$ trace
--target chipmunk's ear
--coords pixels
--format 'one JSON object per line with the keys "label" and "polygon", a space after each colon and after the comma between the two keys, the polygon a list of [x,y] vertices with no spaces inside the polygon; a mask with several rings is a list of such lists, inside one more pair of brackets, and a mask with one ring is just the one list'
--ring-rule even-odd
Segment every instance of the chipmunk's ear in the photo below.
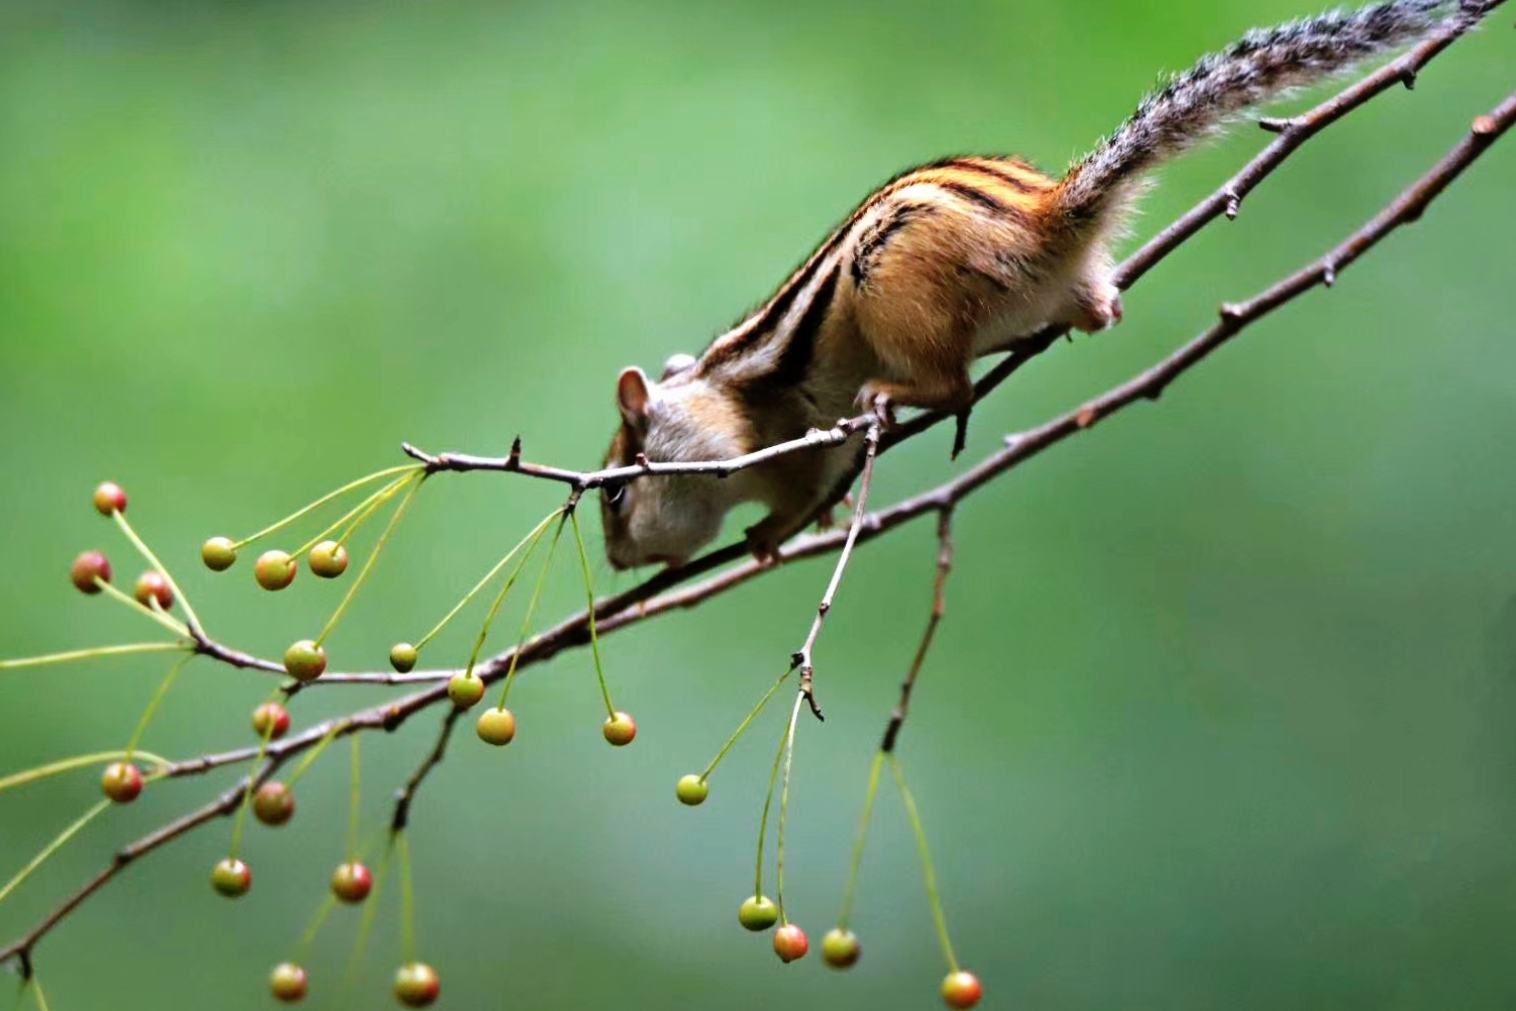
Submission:
{"label": "chipmunk's ear", "polygon": [[617,383],[617,397],[618,407],[626,424],[634,430],[641,431],[646,429],[650,396],[647,375],[639,367],[628,367],[620,373]]}
{"label": "chipmunk's ear", "polygon": [[694,366],[697,360],[694,356],[687,353],[676,353],[668,358],[665,362],[661,376],[661,380],[665,380]]}

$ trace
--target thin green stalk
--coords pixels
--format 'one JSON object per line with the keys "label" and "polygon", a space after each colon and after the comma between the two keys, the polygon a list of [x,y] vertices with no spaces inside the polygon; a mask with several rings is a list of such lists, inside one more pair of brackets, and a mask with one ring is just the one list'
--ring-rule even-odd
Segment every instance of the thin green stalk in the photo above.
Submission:
{"label": "thin green stalk", "polygon": [[381,478],[408,471],[421,470],[423,465],[417,464],[395,466],[378,471],[353,481],[323,496],[292,514],[261,530],[235,543],[234,548],[238,550],[295,522],[336,498]]}
{"label": "thin green stalk", "polygon": [[408,963],[416,961],[414,930],[414,898],[411,862],[408,840],[405,831],[401,830],[395,834],[395,845],[399,855],[401,872],[402,896],[402,934],[404,961]]}
{"label": "thin green stalk", "polygon": [[791,776],[795,738],[801,705],[806,696],[801,691],[797,696],[785,734],[784,763],[780,808],[776,838],[776,898],[782,923],[788,923],[784,894],[784,846],[788,812]]}
{"label": "thin green stalk", "polygon": [[347,725],[344,721],[336,721],[316,744],[303,757],[301,761],[284,781],[286,787],[292,788],[295,784],[310,768],[322,753]]}
{"label": "thin green stalk", "polygon": [[94,658],[160,652],[170,652],[192,650],[194,644],[183,642],[153,642],[89,648],[0,661],[0,670],[59,664]]}
{"label": "thin green stalk", "polygon": [[[405,477],[382,489],[372,497],[371,502],[355,517],[348,522],[336,539],[338,545],[345,545],[353,535],[367,523],[375,513],[391,500],[410,481],[419,479],[410,477]],[[426,474],[422,473],[420,480],[424,480]]]}
{"label": "thin green stalk", "polygon": [[923,878],[940,944],[951,972],[961,971],[950,940],[934,869],[922,821],[912,795],[906,784],[901,764],[897,756],[890,754],[889,759],[892,773],[902,797],[916,840],[923,869]]}
{"label": "thin green stalk", "polygon": [[194,629],[204,629],[189,600],[170,573],[153,552],[137,534],[122,512],[114,511],[111,516],[123,533],[154,570],[163,576],[173,594],[174,598],[184,610],[190,627]]}
{"label": "thin green stalk", "polygon": [[[504,708],[516,673],[520,655],[525,643],[548,576],[555,551],[563,530],[566,518],[561,518],[563,510],[559,510],[544,520],[543,527],[555,516],[560,516],[559,523],[550,542],[548,551],[526,609],[516,646],[512,652],[500,697],[499,708]],[[503,595],[497,599],[470,659],[469,669],[471,673],[482,648],[489,624],[503,599]],[[537,547],[535,541],[522,562],[523,568]]]}
{"label": "thin green stalk", "polygon": [[133,597],[97,576],[94,584],[111,597],[166,628],[180,637],[190,638],[191,633],[183,624],[164,612],[146,607]]}
{"label": "thin green stalk", "polygon": [[368,495],[346,513],[331,523],[291,553],[291,558],[300,558],[322,541],[360,514],[366,519],[378,505],[389,499],[398,488],[411,478],[407,476],[399,478],[385,485]]}
{"label": "thin green stalk", "polygon": [[363,960],[380,905],[380,898],[387,875],[390,861],[393,851],[393,846],[386,846],[374,874],[373,890],[365,902],[358,930],[355,936],[353,948],[350,954],[343,987],[345,994],[352,989]]}
{"label": "thin green stalk", "polygon": [[329,890],[303,933],[297,947],[296,963],[303,963],[321,928],[337,904],[337,898]]}
{"label": "thin green stalk", "polygon": [[762,896],[763,853],[770,810],[780,767],[789,739],[789,725],[787,724],[774,759],[761,816],[757,844],[754,897]]}
{"label": "thin green stalk", "polygon": [[876,752],[871,766],[864,806],[856,839],[837,924],[839,928],[846,929],[852,912],[865,844],[886,753],[882,750]]}
{"label": "thin green stalk", "polygon": [[[23,785],[79,768],[97,765],[103,762],[124,761],[131,757],[128,752],[116,750],[82,755],[26,770],[0,779],[0,792],[10,788]],[[166,758],[144,751],[137,751],[136,758],[152,762],[159,769],[171,764]]]}
{"label": "thin green stalk", "polygon": [[[229,857],[234,859],[238,857],[248,809],[254,792],[253,786],[258,774],[258,767],[264,760],[268,746],[271,740],[276,721],[269,720],[261,737],[258,752],[248,776],[247,784],[244,790],[242,801],[235,816],[229,851]],[[270,695],[269,700],[273,701],[283,695],[281,690]]]}
{"label": "thin green stalk", "polygon": [[177,660],[171,667],[144,711],[126,749],[126,761],[130,762],[145,731],[181,671],[196,654],[191,653]]}
{"label": "thin green stalk", "polygon": [[571,519],[581,565],[581,571],[587,599],[587,621],[593,660],[604,703],[609,717],[614,718],[616,713],[603,670],[602,659],[598,643],[596,609],[592,578],[588,557],[577,516],[579,512],[575,509],[569,513]]}
{"label": "thin green stalk", "polygon": [[49,1007],[44,990],[34,970],[31,978],[30,983],[35,995],[38,1011],[49,1011]]}
{"label": "thin green stalk", "polygon": [[785,670],[749,712],[699,777],[704,782],[710,776],[755,718],[761,713],[777,690],[793,673],[796,668],[792,665]]}
{"label": "thin green stalk", "polygon": [[550,515],[520,541],[494,566],[485,575],[434,627],[415,643],[415,647],[418,651],[439,634],[453,619],[486,585],[492,581],[507,564],[531,541],[540,534],[556,513]]}
{"label": "thin green stalk", "polygon": [[0,902],[4,901],[6,897],[50,857],[91,821],[113,803],[109,798],[96,803],[45,847],[20,871],[0,889]]}
{"label": "thin green stalk", "polygon": [[334,629],[367,579],[400,521],[406,513],[420,488],[425,475],[408,479],[413,482],[396,508],[373,550],[366,560],[357,577],[315,641],[319,647]]}
{"label": "thin green stalk", "polygon": [[360,754],[361,734],[355,733],[351,735],[351,772],[350,803],[348,833],[346,849],[347,861],[352,862],[357,860],[360,819],[360,806],[361,758]]}

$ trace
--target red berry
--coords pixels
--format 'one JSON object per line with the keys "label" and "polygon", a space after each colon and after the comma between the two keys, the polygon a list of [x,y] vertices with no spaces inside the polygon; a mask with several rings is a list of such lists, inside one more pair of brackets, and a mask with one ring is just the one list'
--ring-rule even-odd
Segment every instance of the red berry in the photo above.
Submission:
{"label": "red berry", "polygon": [[295,810],[295,801],[291,790],[284,783],[273,781],[265,783],[257,789],[254,795],[252,805],[255,816],[263,823],[272,826],[282,826],[292,818]]}
{"label": "red berry", "polygon": [[946,976],[941,987],[942,998],[947,1006],[954,1009],[969,1009],[977,1005],[982,998],[983,990],[979,980],[974,974],[964,971],[955,971]]}
{"label": "red berry", "polygon": [[858,961],[861,954],[861,945],[854,932],[842,927],[838,927],[831,930],[823,937],[822,957],[828,965],[838,969],[847,969]]}
{"label": "red berry", "polygon": [[288,553],[276,549],[265,552],[256,560],[254,573],[256,581],[266,590],[275,591],[281,590],[289,586],[295,578],[298,568]]}
{"label": "red berry", "polygon": [[335,541],[327,540],[319,543],[311,550],[308,561],[311,571],[319,577],[328,579],[340,576],[348,568],[349,556],[347,549]]}
{"label": "red berry", "polygon": [[414,962],[403,966],[397,972],[394,985],[394,992],[399,1001],[409,1007],[427,1007],[436,1000],[440,992],[440,980],[434,969],[425,963]]}
{"label": "red berry", "polygon": [[605,739],[614,746],[624,746],[632,742],[636,735],[636,725],[634,719],[628,714],[618,710],[613,716],[607,718],[602,728]]}
{"label": "red berry", "polygon": [[270,977],[270,989],[278,1001],[289,1003],[299,1002],[307,994],[308,980],[306,971],[297,964],[286,962],[276,966]]}
{"label": "red berry", "polygon": [[102,482],[95,490],[93,498],[95,508],[103,515],[109,517],[115,512],[124,512],[127,506],[127,497],[123,489],[113,482]]}
{"label": "red berry", "polygon": [[418,660],[418,649],[410,643],[399,643],[392,647],[389,657],[392,666],[397,673],[408,673],[414,668]]}
{"label": "red berry", "polygon": [[467,709],[477,704],[484,695],[485,687],[483,680],[477,676],[470,674],[458,674],[449,679],[447,690],[449,697],[459,709]]}
{"label": "red berry", "polygon": [[138,578],[134,591],[134,598],[145,607],[152,607],[155,600],[159,609],[166,611],[172,608],[174,599],[171,587],[166,577],[158,571],[146,571]]}
{"label": "red berry", "polygon": [[739,921],[743,927],[751,931],[759,932],[769,929],[778,921],[779,915],[778,909],[774,902],[765,896],[756,895],[745,900],[739,908]]}
{"label": "red berry", "polygon": [[278,740],[288,731],[290,724],[290,716],[285,707],[276,702],[269,701],[256,707],[252,716],[252,726],[256,734],[261,738],[266,736],[271,740]]}
{"label": "red berry", "polygon": [[680,802],[689,806],[696,806],[704,802],[709,793],[709,786],[707,781],[698,774],[691,773],[682,777],[676,784],[676,795]]}
{"label": "red berry", "polygon": [[141,793],[144,786],[143,776],[136,765],[126,762],[116,762],[107,766],[102,774],[101,783],[103,792],[114,802],[123,804],[133,802]]}
{"label": "red berry", "polygon": [[331,881],[331,889],[339,900],[352,904],[362,902],[371,892],[373,884],[372,872],[363,864],[355,861],[341,864],[334,871]]}
{"label": "red berry", "polygon": [[327,668],[327,656],[324,648],[311,640],[300,640],[289,646],[284,656],[284,666],[287,672],[301,682],[315,681]]}
{"label": "red berry", "polygon": [[236,898],[248,893],[252,878],[249,866],[240,859],[229,857],[217,863],[213,869],[211,880],[214,890],[223,896],[230,898]]}
{"label": "red berry", "polygon": [[516,721],[512,712],[504,707],[487,709],[478,719],[476,725],[476,731],[481,740],[493,745],[501,746],[512,742],[516,732]]}
{"label": "red berry", "polygon": [[789,963],[805,956],[809,950],[808,940],[803,930],[797,924],[785,923],[775,932],[773,940],[774,951],[783,962]]}
{"label": "red berry", "polygon": [[201,554],[203,563],[213,571],[223,571],[229,568],[235,563],[237,556],[236,546],[232,540],[226,537],[219,536],[210,538],[202,544]]}
{"label": "red berry", "polygon": [[103,553],[96,551],[87,551],[77,557],[71,566],[71,580],[76,588],[86,594],[95,594],[101,592],[96,580],[107,582],[111,581],[112,571],[109,561]]}

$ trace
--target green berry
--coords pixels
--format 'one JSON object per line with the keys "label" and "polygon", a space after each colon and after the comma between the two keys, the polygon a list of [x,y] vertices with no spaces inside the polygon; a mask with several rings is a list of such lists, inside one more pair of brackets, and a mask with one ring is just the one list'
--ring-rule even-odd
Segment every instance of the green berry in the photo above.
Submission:
{"label": "green berry", "polygon": [[252,725],[255,732],[260,738],[267,736],[269,740],[276,740],[282,737],[288,730],[291,722],[289,714],[285,707],[276,702],[270,701],[260,705],[253,710]]}
{"label": "green berry", "polygon": [[855,965],[861,954],[861,945],[854,932],[842,927],[838,927],[829,931],[823,938],[822,957],[828,965],[838,969],[845,969]]}
{"label": "green berry", "polygon": [[219,572],[228,569],[235,563],[237,556],[236,548],[232,540],[223,536],[209,538],[201,547],[201,555],[203,563],[213,571]]}
{"label": "green berry", "polygon": [[449,679],[447,690],[449,697],[459,709],[467,709],[477,704],[484,695],[485,687],[483,680],[472,674],[456,674]]}
{"label": "green berry", "polygon": [[276,966],[270,976],[270,988],[277,1001],[292,1003],[302,1000],[307,993],[308,981],[306,971],[296,963],[285,962]]}
{"label": "green berry", "polygon": [[93,499],[94,505],[98,512],[107,517],[116,512],[124,512],[127,506],[127,497],[123,489],[113,482],[106,481],[98,485],[94,492]]}
{"label": "green berry", "polygon": [[765,896],[756,895],[744,901],[739,908],[739,921],[743,927],[751,931],[759,932],[769,929],[778,921],[779,911],[774,902]]}
{"label": "green berry", "polygon": [[328,579],[340,576],[347,568],[349,561],[348,549],[335,541],[327,540],[319,543],[311,550],[308,561],[311,571],[319,577]]}
{"label": "green berry", "polygon": [[248,893],[252,878],[249,866],[240,859],[229,857],[215,864],[211,877],[212,886],[217,893],[229,898],[236,898]]}
{"label": "green berry", "polygon": [[603,735],[608,742],[614,746],[620,747],[631,743],[636,735],[636,723],[630,715],[618,710],[613,716],[607,718],[603,725]]}
{"label": "green berry", "polygon": [[284,665],[287,672],[298,680],[304,682],[314,681],[326,670],[327,656],[324,648],[313,641],[308,639],[298,641],[291,645],[284,654]]}
{"label": "green berry", "polygon": [[172,608],[174,599],[172,589],[166,577],[160,572],[150,570],[139,576],[134,588],[134,598],[145,607],[151,608],[155,600],[159,609],[166,611]]}
{"label": "green berry", "polygon": [[85,594],[96,594],[101,591],[95,580],[106,582],[111,581],[112,571],[109,561],[103,553],[96,551],[88,551],[79,555],[72,564],[70,577],[74,586]]}
{"label": "green berry", "polygon": [[802,929],[795,923],[785,923],[774,933],[773,948],[778,957],[786,964],[804,957],[809,951],[808,939]]}
{"label": "green berry", "polygon": [[355,861],[341,864],[334,871],[331,881],[331,888],[335,896],[342,901],[351,904],[362,902],[370,894],[373,884],[372,872],[364,864]]}
{"label": "green berry", "polygon": [[409,1007],[425,1007],[431,1005],[437,998],[440,992],[440,980],[434,969],[425,963],[413,962],[400,967],[395,977],[394,992],[400,1002]]}
{"label": "green berry", "polygon": [[298,572],[298,567],[287,552],[275,549],[264,552],[257,560],[254,571],[256,582],[265,589],[271,591],[282,590],[290,585]]}
{"label": "green berry", "polygon": [[972,1008],[978,1004],[983,994],[982,986],[974,974],[964,971],[955,971],[946,976],[941,987],[942,998],[948,1007],[959,1010]]}
{"label": "green berry", "polygon": [[709,786],[705,779],[699,775],[691,773],[681,777],[676,786],[676,795],[683,804],[691,806],[697,806],[704,802],[709,793]]}
{"label": "green berry", "polygon": [[476,723],[476,731],[481,740],[493,745],[502,746],[512,742],[516,732],[516,719],[511,711],[502,707],[488,709],[481,714]]}
{"label": "green berry", "polygon": [[295,802],[292,792],[288,786],[278,781],[263,783],[254,794],[252,804],[253,811],[258,820],[269,826],[281,826],[289,822],[295,811]]}
{"label": "green berry", "polygon": [[399,643],[392,647],[389,656],[390,662],[394,670],[399,673],[407,673],[413,670],[418,660],[418,649],[410,643]]}
{"label": "green berry", "polygon": [[103,772],[101,779],[101,787],[106,796],[116,803],[125,804],[134,801],[141,793],[144,787],[144,778],[137,766],[128,762],[116,762],[108,765]]}

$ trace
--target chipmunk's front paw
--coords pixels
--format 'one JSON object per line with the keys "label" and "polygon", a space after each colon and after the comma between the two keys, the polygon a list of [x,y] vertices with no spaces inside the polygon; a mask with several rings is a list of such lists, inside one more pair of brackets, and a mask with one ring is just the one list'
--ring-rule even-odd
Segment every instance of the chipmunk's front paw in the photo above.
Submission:
{"label": "chipmunk's front paw", "polygon": [[779,549],[783,539],[783,532],[769,518],[748,528],[745,532],[748,549],[758,563],[766,566],[779,562]]}
{"label": "chipmunk's front paw", "polygon": [[896,423],[894,400],[888,388],[883,384],[867,383],[859,392],[856,402],[858,407],[864,412],[873,415],[884,428],[893,427]]}

